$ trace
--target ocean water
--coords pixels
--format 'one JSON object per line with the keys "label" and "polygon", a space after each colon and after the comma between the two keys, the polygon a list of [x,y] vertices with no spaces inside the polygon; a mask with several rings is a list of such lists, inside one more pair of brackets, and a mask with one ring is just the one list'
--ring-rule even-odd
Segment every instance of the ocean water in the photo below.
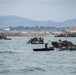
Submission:
{"label": "ocean water", "polygon": [[[44,44],[40,45],[42,44],[39,45],[38,43],[37,45],[29,44],[25,43],[32,37],[24,37],[18,36],[20,37],[15,36],[17,37],[13,37],[9,36],[13,39],[11,40],[0,40],[0,75],[76,75],[76,51],[59,51],[57,50],[53,51],[35,52],[34,53],[33,48],[39,48],[37,47],[41,48],[44,47]],[[48,43],[49,48],[51,45],[52,47],[51,42],[52,41],[58,41],[58,39],[67,40],[65,39],[67,38],[61,37],[63,38],[59,37],[61,38],[50,36],[45,36],[44,38],[43,36],[44,40],[45,43]],[[69,37],[69,38],[66,39],[68,40],[72,41],[75,45],[76,43],[76,38],[74,37]]]}

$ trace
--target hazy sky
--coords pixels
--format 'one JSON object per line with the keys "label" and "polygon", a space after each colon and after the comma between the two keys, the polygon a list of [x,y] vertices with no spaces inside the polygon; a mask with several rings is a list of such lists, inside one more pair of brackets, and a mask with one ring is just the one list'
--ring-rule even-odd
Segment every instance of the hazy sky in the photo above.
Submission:
{"label": "hazy sky", "polygon": [[34,20],[39,20],[40,22],[40,20],[44,21],[47,20],[60,21],[64,21],[68,19],[76,19],[76,0],[0,0],[0,16],[10,15],[19,16],[24,18],[28,18]]}

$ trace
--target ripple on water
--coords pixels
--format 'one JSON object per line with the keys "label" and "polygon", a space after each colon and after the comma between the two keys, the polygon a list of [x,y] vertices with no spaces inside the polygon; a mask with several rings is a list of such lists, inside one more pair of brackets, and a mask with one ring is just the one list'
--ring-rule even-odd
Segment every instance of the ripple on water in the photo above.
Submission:
{"label": "ripple on water", "polygon": [[46,71],[42,68],[38,67],[28,67],[24,69],[22,69],[19,71],[25,72],[29,72],[40,71]]}
{"label": "ripple on water", "polygon": [[4,54],[5,53],[9,54],[13,54],[17,52],[9,51],[0,51],[0,54]]}

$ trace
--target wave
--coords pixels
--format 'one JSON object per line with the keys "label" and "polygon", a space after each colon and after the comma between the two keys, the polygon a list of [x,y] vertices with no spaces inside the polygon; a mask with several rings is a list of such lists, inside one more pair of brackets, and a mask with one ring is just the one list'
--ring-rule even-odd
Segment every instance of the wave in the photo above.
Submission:
{"label": "wave", "polygon": [[19,71],[29,72],[38,71],[46,71],[42,68],[38,67],[28,67],[30,68],[26,68]]}
{"label": "wave", "polygon": [[13,54],[17,52],[9,51],[0,51],[0,54],[2,54],[6,53]]}
{"label": "wave", "polygon": [[0,71],[0,73],[6,73],[10,72],[9,69],[4,70]]}

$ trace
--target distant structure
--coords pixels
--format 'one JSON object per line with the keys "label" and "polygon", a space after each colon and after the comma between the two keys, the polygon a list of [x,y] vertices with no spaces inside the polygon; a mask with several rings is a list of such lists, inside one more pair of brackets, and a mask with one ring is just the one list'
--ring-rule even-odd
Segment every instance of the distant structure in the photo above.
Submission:
{"label": "distant structure", "polygon": [[8,31],[11,29],[7,27],[6,27],[4,28],[3,29],[3,30]]}
{"label": "distant structure", "polygon": [[68,27],[70,28],[66,28],[67,32],[73,33],[76,32],[76,27]]}

